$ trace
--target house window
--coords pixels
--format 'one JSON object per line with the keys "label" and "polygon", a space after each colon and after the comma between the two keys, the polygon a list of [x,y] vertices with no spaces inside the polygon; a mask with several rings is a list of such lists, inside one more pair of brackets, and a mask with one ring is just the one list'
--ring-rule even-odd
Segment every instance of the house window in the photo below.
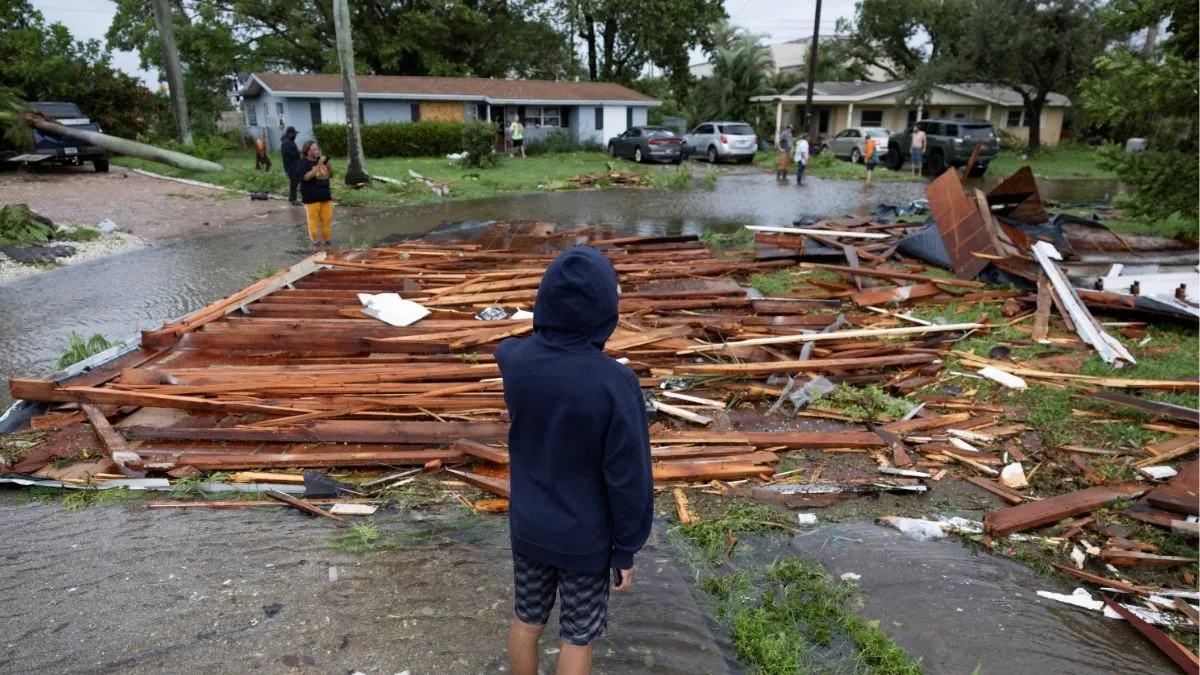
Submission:
{"label": "house window", "polygon": [[830,111],[827,109],[818,110],[818,133],[825,134],[829,132],[830,118]]}
{"label": "house window", "polygon": [[955,119],[965,119],[970,118],[972,111],[970,108],[953,108],[952,111],[952,117]]}
{"label": "house window", "polygon": [[321,106],[319,101],[310,101],[310,114],[312,127],[314,128],[322,123]]}
{"label": "house window", "polygon": [[907,110],[906,128],[912,128],[918,120],[918,110],[914,109]]}
{"label": "house window", "polygon": [[420,121],[420,103],[412,103],[411,106],[411,121],[415,122]]}
{"label": "house window", "polygon": [[248,103],[245,108],[246,112],[246,122],[248,126],[253,127],[258,126],[257,113],[257,105],[253,103]]}
{"label": "house window", "polygon": [[861,117],[860,126],[865,127],[872,128],[883,127],[883,110],[863,110],[861,113]]}
{"label": "house window", "polygon": [[1007,111],[1006,127],[1011,128],[1025,127],[1026,126],[1024,118],[1024,108],[1019,109],[1011,109]]}
{"label": "house window", "polygon": [[633,111],[632,107],[626,107],[626,127],[628,128],[633,126]]}
{"label": "house window", "polygon": [[277,114],[280,119],[283,119],[284,115],[284,105],[280,102],[276,102],[276,108]]}
{"label": "house window", "polygon": [[595,117],[594,126],[596,131],[603,130],[604,114],[604,109],[600,106],[594,107],[594,119]]}
{"label": "house window", "polygon": [[562,126],[559,106],[526,106],[524,116],[526,126],[535,127],[558,127]]}

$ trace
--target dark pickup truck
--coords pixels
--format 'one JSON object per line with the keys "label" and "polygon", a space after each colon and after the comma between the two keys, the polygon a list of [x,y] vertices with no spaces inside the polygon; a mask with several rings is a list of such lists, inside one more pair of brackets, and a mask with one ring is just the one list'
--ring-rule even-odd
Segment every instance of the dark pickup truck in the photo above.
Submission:
{"label": "dark pickup truck", "polygon": [[[96,172],[109,172],[109,158],[103,149],[86,142],[43,133],[36,129],[31,129],[36,146],[32,155],[41,155],[47,157],[29,165],[57,164],[62,165],[81,165],[87,162],[92,162]],[[34,102],[31,106],[53,121],[68,127],[95,132],[101,132],[100,126],[87,118],[73,102]]]}

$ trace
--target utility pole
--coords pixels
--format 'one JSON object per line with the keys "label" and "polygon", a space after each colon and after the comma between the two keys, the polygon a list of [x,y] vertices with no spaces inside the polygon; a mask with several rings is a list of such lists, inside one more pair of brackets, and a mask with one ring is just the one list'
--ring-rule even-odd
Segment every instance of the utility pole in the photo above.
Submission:
{"label": "utility pole", "polygon": [[191,146],[193,141],[189,123],[183,76],[173,31],[171,10],[167,0],[153,0],[152,8],[162,47],[164,69],[167,77],[170,99],[175,114],[178,140],[185,146]]}
{"label": "utility pole", "polygon": [[818,148],[818,140],[815,135],[815,130],[813,110],[813,92],[818,59],[818,47],[821,5],[821,0],[816,0],[814,27],[809,58],[805,109],[806,135],[812,148]]}

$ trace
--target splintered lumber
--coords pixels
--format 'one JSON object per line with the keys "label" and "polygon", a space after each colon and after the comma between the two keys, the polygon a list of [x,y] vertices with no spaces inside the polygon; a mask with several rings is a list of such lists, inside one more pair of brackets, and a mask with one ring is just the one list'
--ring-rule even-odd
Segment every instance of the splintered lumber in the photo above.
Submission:
{"label": "splintered lumber", "polygon": [[952,351],[954,355],[961,357],[964,361],[982,366],[994,366],[1021,377],[1069,382],[1103,387],[1141,389],[1192,390],[1200,389],[1200,380],[1193,378],[1189,380],[1156,380],[1091,376],[1074,373],[1047,371],[1017,366],[1009,362],[988,359],[970,352]]}
{"label": "splintered lumber", "polygon": [[1135,595],[1148,595],[1151,590],[1143,586],[1139,586],[1118,580],[1104,577],[1071,567],[1063,565],[1054,564],[1053,566],[1063,572],[1077,577],[1103,587],[1111,588]]}
{"label": "splintered lumber", "polygon": [[746,226],[746,229],[755,232],[762,232],[782,234],[792,234],[815,235],[837,238],[882,239],[889,239],[892,235],[883,233],[842,231],[793,227],[765,226]]}
{"label": "splintered lumber", "polygon": [[300,474],[277,473],[271,472],[242,471],[234,473],[229,476],[230,481],[236,483],[280,483],[301,485],[304,484],[304,476]]}
{"label": "splintered lumber", "polygon": [[167,408],[213,412],[243,412],[293,415],[299,413],[315,412],[310,410],[236,401],[218,400],[195,397],[142,392],[125,391],[103,388],[67,386],[58,388],[53,381],[14,378],[9,382],[13,398],[49,402]]}
{"label": "splintered lumber", "polygon": [[460,470],[450,469],[446,469],[447,472],[455,476],[464,482],[477,488],[494,494],[506,499],[510,498],[510,482],[506,479],[498,478]]}
{"label": "splintered lumber", "polygon": [[1145,487],[1130,482],[1108,486],[1099,486],[1002,509],[988,514],[984,520],[985,531],[1000,536],[1024,531],[1067,518],[1087,513],[1119,499],[1130,499],[1145,492]]}
{"label": "splintered lumber", "polygon": [[679,375],[743,375],[781,373],[793,373],[810,371],[825,372],[840,370],[858,370],[886,366],[920,364],[928,363],[938,360],[936,355],[923,353],[903,354],[886,356],[834,359],[817,359],[805,361],[778,361],[758,363],[742,363],[679,365],[670,368],[667,372]]}
{"label": "splintered lumber", "polygon": [[676,487],[673,491],[674,499],[676,503],[678,517],[681,524],[689,524],[695,522],[696,518],[690,510],[687,497],[682,488]]}
{"label": "splintered lumber", "polygon": [[498,498],[496,499],[482,499],[474,501],[474,509],[479,512],[486,513],[506,513],[509,509],[509,499]]}
{"label": "splintered lumber", "polygon": [[711,432],[680,433],[653,437],[654,442],[668,442],[689,444],[747,445],[796,449],[854,448],[859,449],[871,449],[885,447],[885,442],[877,434],[869,432],[840,432],[836,433],[792,431],[770,432]]}
{"label": "splintered lumber", "polygon": [[506,440],[508,431],[508,424],[493,422],[466,422],[450,423],[418,421],[317,420],[296,427],[276,428],[223,428],[179,427],[159,428],[134,426],[124,430],[130,438],[149,439],[266,442],[283,441],[287,442],[448,444],[462,437],[484,443]]}
{"label": "splintered lumber", "polygon": [[1116,392],[1099,391],[1088,395],[1088,398],[1101,400],[1116,405],[1137,409],[1155,416],[1200,426],[1200,410],[1178,405],[1144,399]]}
{"label": "splintered lumber", "polygon": [[1101,559],[1108,563],[1118,566],[1139,566],[1168,567],[1186,564],[1195,563],[1197,558],[1191,557],[1158,555],[1139,551],[1131,551],[1112,549],[1101,551]]}
{"label": "splintered lumber", "polygon": [[800,262],[797,267],[804,270],[824,270],[857,276],[861,275],[880,278],[905,280],[932,283],[944,286],[975,288],[986,288],[987,284],[979,281],[964,279],[949,279],[907,272],[859,267],[851,267],[820,263]]}
{"label": "splintered lumber", "polygon": [[264,494],[269,497],[285,503],[294,508],[313,515],[325,517],[344,525],[350,524],[345,519],[306,502],[281,492],[274,490],[267,490]]}
{"label": "splintered lumber", "polygon": [[491,462],[499,464],[509,464],[509,453],[505,450],[486,445],[467,439],[459,438],[451,444],[451,449],[459,451],[471,456]]}
{"label": "splintered lumber", "polygon": [[893,303],[901,303],[916,299],[928,297],[940,294],[941,290],[932,284],[924,283],[913,285],[879,289],[872,289],[858,292],[851,295],[851,299],[856,305],[865,306]]}
{"label": "splintered lumber", "polygon": [[340,450],[293,452],[233,452],[213,454],[209,453],[202,454],[172,449],[151,449],[139,448],[145,462],[158,467],[189,466],[199,470],[216,471],[243,469],[289,468],[294,467],[329,468],[394,466],[421,466],[430,461],[457,462],[466,461],[467,456],[455,450],[406,450],[350,451]]}
{"label": "splintered lumber", "polygon": [[967,476],[966,480],[972,484],[977,486],[998,496],[1013,504],[1020,504],[1024,502],[1024,497],[1010,488],[993,481],[988,480],[977,476]]}
{"label": "splintered lumber", "polygon": [[1146,496],[1146,501],[1155,506],[1167,510],[1194,515],[1200,515],[1200,466],[1200,462],[1194,461],[1180,469],[1179,473],[1164,486],[1159,487]]}
{"label": "splintered lumber", "polygon": [[1031,338],[1036,341],[1043,340],[1047,337],[1052,304],[1052,290],[1044,271],[1039,273],[1037,284],[1037,304]]}
{"label": "splintered lumber", "polygon": [[822,333],[816,333],[757,338],[727,343],[704,345],[678,351],[677,354],[682,355],[694,353],[735,349],[740,347],[800,343],[868,337],[888,337],[900,335],[917,335],[931,333],[964,331],[984,328],[984,324],[972,323],[947,324],[946,325],[910,326],[895,328],[869,329],[855,329]]}
{"label": "splintered lumber", "polygon": [[1197,675],[1200,671],[1200,665],[1197,661],[1197,657],[1191,650],[1177,642],[1161,630],[1139,617],[1119,603],[1112,601],[1109,597],[1102,595],[1105,604],[1127,621],[1165,655],[1169,658],[1186,673],[1190,675]]}
{"label": "splintered lumber", "polygon": [[131,470],[140,470],[143,466],[143,460],[135,451],[131,450],[123,437],[109,423],[104,414],[99,411],[95,406],[86,404],[81,407],[90,422],[106,453],[119,468]]}
{"label": "splintered lumber", "polygon": [[654,480],[666,482],[671,481],[688,481],[733,480],[765,476],[773,473],[772,467],[764,465],[741,462],[735,463],[669,462],[656,463],[652,468]]}
{"label": "splintered lumber", "polygon": [[651,403],[657,411],[695,423],[707,426],[713,422],[712,418],[703,416],[685,409],[655,400]]}

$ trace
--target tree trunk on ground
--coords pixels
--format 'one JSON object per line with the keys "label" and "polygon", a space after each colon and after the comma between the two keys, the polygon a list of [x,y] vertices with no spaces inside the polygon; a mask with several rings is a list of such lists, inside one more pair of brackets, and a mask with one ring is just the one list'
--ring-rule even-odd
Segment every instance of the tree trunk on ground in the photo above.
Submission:
{"label": "tree trunk on ground", "polygon": [[169,89],[169,93],[176,120],[178,140],[186,146],[191,146],[193,141],[188,119],[187,105],[183,77],[173,31],[170,5],[167,0],[152,0],[154,15],[162,46],[164,67]]}
{"label": "tree trunk on ground", "polygon": [[25,123],[45,133],[86,142],[104,149],[109,152],[165,164],[182,169],[201,172],[218,172],[226,170],[222,165],[180,153],[166,150],[134,141],[119,138],[100,133],[73,128],[49,121],[38,115],[27,113],[21,117]]}
{"label": "tree trunk on ground", "polygon": [[1030,152],[1036,151],[1041,145],[1041,115],[1045,100],[1045,94],[1040,94],[1034,98],[1026,100],[1024,105],[1028,130],[1028,139],[1027,150]]}
{"label": "tree trunk on ground", "polygon": [[334,0],[334,20],[337,50],[341,69],[344,99],[346,108],[348,165],[345,178],[346,185],[361,185],[369,182],[370,178],[367,172],[362,144],[358,104],[350,14],[347,0]]}

